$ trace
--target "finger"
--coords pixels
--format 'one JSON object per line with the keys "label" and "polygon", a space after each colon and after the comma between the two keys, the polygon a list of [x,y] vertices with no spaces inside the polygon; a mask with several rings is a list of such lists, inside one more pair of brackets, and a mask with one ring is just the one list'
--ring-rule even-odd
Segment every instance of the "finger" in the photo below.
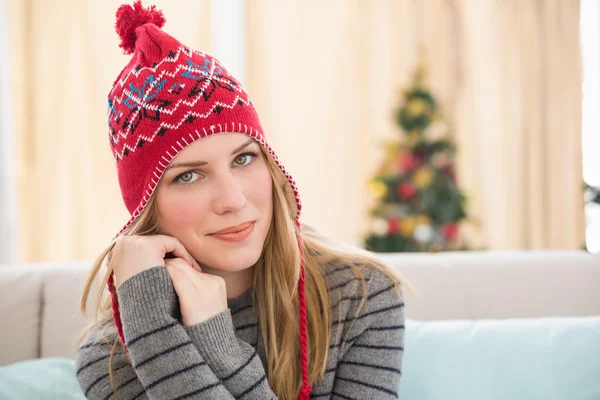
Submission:
{"label": "finger", "polygon": [[155,235],[156,239],[160,241],[165,255],[170,252],[174,254],[175,256],[184,259],[191,266],[200,271],[201,269],[199,265],[178,239],[172,236],[164,235]]}
{"label": "finger", "polygon": [[177,258],[167,259],[165,259],[165,264],[168,266],[175,267],[182,270],[183,272],[186,270],[192,270],[193,272],[193,268],[189,265],[187,261],[182,258],[178,257]]}
{"label": "finger", "polygon": [[195,271],[195,270],[185,263],[182,259],[181,261],[175,264],[175,265],[185,273],[187,278],[191,283],[197,292],[204,292],[208,289],[212,288],[216,288],[215,281],[220,281],[224,283],[223,279],[219,276],[212,275]]}
{"label": "finger", "polygon": [[171,267],[177,268],[181,270],[185,275],[186,279],[190,280],[195,287],[198,287],[200,283],[198,280],[198,275],[202,274],[202,272],[197,270],[191,266],[183,259],[178,257],[178,258],[169,259],[165,260]]}
{"label": "finger", "polygon": [[191,266],[201,269],[195,260],[183,245],[177,238],[170,236],[163,236],[166,240],[165,247],[164,245],[165,254],[170,251],[176,258],[180,258],[184,260]]}
{"label": "finger", "polygon": [[190,281],[193,286],[197,289],[202,286],[203,277],[205,276],[208,277],[208,275],[203,275],[202,273],[195,270],[189,265],[188,265],[186,261],[180,258],[176,258],[171,260],[171,265],[181,270],[185,275],[186,279]]}
{"label": "finger", "polygon": [[[195,286],[189,278],[189,276],[185,273],[183,268],[178,264],[177,259],[170,259],[166,261],[166,267],[177,294],[181,298],[185,298],[193,294],[196,290]],[[180,262],[185,263],[182,259]],[[189,266],[186,268],[190,268]]]}

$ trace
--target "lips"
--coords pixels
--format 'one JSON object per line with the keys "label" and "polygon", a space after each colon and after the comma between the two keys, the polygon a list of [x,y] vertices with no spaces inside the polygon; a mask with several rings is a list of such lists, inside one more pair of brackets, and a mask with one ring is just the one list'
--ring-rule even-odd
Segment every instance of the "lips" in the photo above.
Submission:
{"label": "lips", "polygon": [[210,234],[210,236],[222,235],[241,232],[250,227],[253,223],[251,220],[250,222],[246,222],[236,226],[230,227],[224,229]]}
{"label": "lips", "polygon": [[209,235],[209,236],[218,240],[222,242],[237,243],[241,242],[247,239],[251,235],[253,231],[255,226],[255,222],[247,222],[234,227],[230,227],[220,231],[214,233]]}

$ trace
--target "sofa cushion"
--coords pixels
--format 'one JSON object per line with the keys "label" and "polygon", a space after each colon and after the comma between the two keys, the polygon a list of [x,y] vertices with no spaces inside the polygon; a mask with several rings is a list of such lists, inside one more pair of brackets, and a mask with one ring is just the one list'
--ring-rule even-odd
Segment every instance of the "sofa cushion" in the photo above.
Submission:
{"label": "sofa cushion", "polygon": [[402,368],[403,373],[399,393],[399,399],[440,400],[456,399],[465,400],[521,400],[585,400],[600,399],[600,317],[555,317],[524,319],[424,321],[406,320],[405,355]]}
{"label": "sofa cushion", "polygon": [[74,360],[58,358],[43,358],[15,363],[8,366],[0,367],[0,397],[4,400],[21,400],[25,399],[48,400],[84,400],[85,398],[76,378]]}
{"label": "sofa cushion", "polygon": [[[594,317],[569,317],[532,319],[428,321],[407,320],[405,351],[399,397],[403,400],[543,400],[600,400],[600,316]],[[41,358],[0,367],[0,392],[4,400],[39,399],[57,399],[72,400],[84,398],[75,376],[74,360],[57,358]]]}

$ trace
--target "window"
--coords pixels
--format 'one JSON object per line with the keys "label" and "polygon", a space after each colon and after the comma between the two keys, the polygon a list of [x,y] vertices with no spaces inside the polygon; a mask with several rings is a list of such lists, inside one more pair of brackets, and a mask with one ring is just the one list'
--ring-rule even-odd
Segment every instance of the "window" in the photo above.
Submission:
{"label": "window", "polygon": [[[596,0],[582,0],[580,12],[580,35],[582,55],[583,83],[583,117],[582,122],[583,166],[584,179],[586,183],[600,189],[600,82],[599,78],[600,72],[600,3]],[[588,251],[595,253],[600,253],[600,195],[593,199],[591,190],[587,192],[585,209],[586,221],[586,240]]]}

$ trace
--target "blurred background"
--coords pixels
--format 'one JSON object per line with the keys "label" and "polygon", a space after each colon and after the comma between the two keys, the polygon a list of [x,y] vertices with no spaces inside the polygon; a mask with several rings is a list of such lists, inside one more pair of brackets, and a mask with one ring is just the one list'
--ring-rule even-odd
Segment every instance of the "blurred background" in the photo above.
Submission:
{"label": "blurred background", "polygon": [[[600,254],[600,63],[600,2],[596,0],[333,0],[329,1],[223,0],[145,0],[163,10],[167,20],[163,29],[187,45],[217,57],[248,90],[259,113],[268,139],[298,184],[303,204],[303,221],[338,239],[381,252],[466,250],[584,249]],[[106,97],[115,78],[130,59],[119,50],[114,15],[122,0],[0,0],[0,263],[94,259],[130,217],[122,201],[108,140]]]}

